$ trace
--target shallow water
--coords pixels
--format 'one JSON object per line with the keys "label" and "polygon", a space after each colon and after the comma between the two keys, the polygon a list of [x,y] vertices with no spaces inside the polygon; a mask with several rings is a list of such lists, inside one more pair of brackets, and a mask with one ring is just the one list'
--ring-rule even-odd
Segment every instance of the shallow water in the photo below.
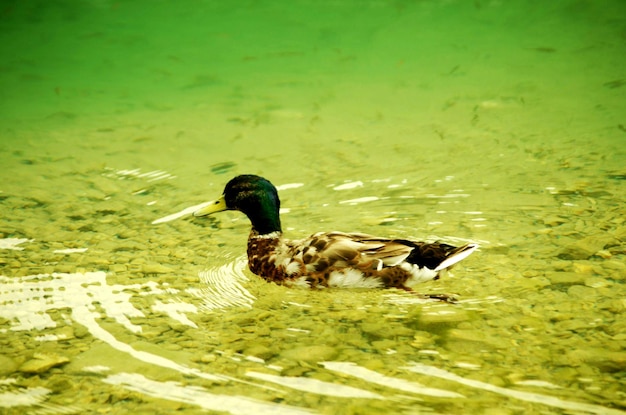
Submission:
{"label": "shallow water", "polygon": [[[310,2],[251,2],[235,7],[216,2],[135,2],[127,4],[102,0],[86,2],[18,2],[1,8],[0,127],[0,413],[343,413],[626,414],[626,291],[625,124],[626,11],[621,1],[495,2],[484,1]],[[228,212],[205,219],[176,214],[218,196],[227,180],[238,173],[260,173],[279,185],[286,235],[297,238],[322,230],[357,231],[392,237],[480,243],[481,249],[457,266],[452,277],[422,285],[422,292],[458,294],[457,305],[428,301],[394,290],[297,290],[269,284],[247,271],[244,253],[249,224],[242,214]]]}

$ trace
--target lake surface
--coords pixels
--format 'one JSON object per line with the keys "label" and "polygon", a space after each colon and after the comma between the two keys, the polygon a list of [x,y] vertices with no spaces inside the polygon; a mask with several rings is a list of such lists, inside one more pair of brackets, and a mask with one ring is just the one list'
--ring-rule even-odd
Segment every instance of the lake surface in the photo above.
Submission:
{"label": "lake surface", "polygon": [[[216,1],[66,1],[5,2],[0,12],[0,414],[168,414],[175,413],[288,414],[626,414],[626,4],[621,1],[336,1],[250,1],[232,5]],[[479,250],[456,267],[453,276],[419,286],[421,293],[456,293],[457,304],[428,301],[399,290],[301,290],[269,284],[247,270],[245,252],[249,223],[241,213],[227,212],[207,218],[191,218],[189,208],[218,197],[229,178],[242,173],[262,174],[279,187],[285,236],[297,239],[322,230],[356,231],[383,236],[481,245]]]}

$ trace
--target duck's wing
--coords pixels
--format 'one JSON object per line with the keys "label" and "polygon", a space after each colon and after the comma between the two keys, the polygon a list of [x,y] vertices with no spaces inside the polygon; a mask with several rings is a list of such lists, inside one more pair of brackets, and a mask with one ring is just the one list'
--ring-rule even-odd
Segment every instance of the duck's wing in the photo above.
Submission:
{"label": "duck's wing", "polygon": [[477,248],[477,244],[468,244],[458,247],[441,243],[430,243],[413,241],[401,239],[388,239],[360,233],[328,232],[330,233],[318,233],[305,240],[299,241],[296,255],[309,270],[313,269],[318,270],[332,266],[352,266],[357,268],[368,267],[373,267],[380,270],[385,267],[393,267],[406,263],[414,265],[420,268],[426,267],[432,270],[439,271],[450,267],[468,256]]}
{"label": "duck's wing", "polygon": [[319,271],[329,267],[344,267],[349,266],[358,268],[367,267],[381,268],[385,266],[396,266],[409,257],[413,248],[402,243],[365,234],[355,233],[332,232],[326,233],[321,232],[313,235],[309,238],[297,242],[292,248],[294,257],[300,259],[307,269]]}

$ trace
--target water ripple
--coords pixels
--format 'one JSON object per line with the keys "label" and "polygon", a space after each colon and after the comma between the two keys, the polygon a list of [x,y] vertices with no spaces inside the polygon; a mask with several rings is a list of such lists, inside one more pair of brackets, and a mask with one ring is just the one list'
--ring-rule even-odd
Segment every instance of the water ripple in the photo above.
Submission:
{"label": "water ripple", "polygon": [[249,280],[243,271],[247,264],[246,257],[240,257],[217,267],[200,272],[199,277],[204,287],[187,291],[199,298],[203,301],[201,308],[206,311],[231,307],[250,307],[256,298],[242,285]]}

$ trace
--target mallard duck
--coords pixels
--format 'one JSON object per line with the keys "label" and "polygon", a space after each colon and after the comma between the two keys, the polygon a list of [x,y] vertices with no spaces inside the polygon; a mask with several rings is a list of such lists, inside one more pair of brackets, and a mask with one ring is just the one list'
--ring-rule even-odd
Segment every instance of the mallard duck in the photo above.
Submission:
{"label": "mallard duck", "polygon": [[[264,178],[254,175],[239,175],[228,182],[221,197],[195,212],[193,216],[204,216],[227,210],[236,210],[246,214],[252,226],[247,245],[248,264],[251,271],[268,281],[286,285],[314,288],[332,287],[355,288],[397,288],[410,291],[415,284],[439,278],[455,264],[468,256],[478,248],[477,244],[470,243],[457,247],[442,243],[430,243],[399,239],[389,239],[360,233],[320,232],[300,240],[289,240],[283,237],[279,214],[280,202],[276,187]],[[447,295],[425,295],[429,297],[450,300]]]}

